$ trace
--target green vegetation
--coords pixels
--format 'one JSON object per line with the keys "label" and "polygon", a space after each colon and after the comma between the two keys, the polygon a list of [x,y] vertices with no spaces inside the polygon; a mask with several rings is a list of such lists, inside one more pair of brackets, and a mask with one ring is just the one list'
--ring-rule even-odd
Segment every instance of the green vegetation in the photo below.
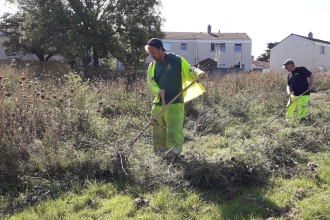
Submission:
{"label": "green vegetation", "polygon": [[100,64],[98,59],[103,59],[113,61],[115,59],[129,66],[136,66],[148,56],[144,47],[147,40],[153,37],[163,38],[164,34],[161,29],[164,18],[161,17],[161,2],[157,0],[131,1],[129,0],[111,1],[89,0],[4,0],[9,3],[14,2],[18,11],[12,14],[6,13],[0,17],[0,29],[1,35],[5,38],[1,45],[7,48],[6,52],[8,56],[31,54],[35,54],[40,61],[49,61],[56,55],[60,55],[67,62],[71,65],[76,65],[84,67],[90,66],[92,60],[93,67],[98,68]]}
{"label": "green vegetation", "polygon": [[112,81],[99,80],[83,81],[79,74],[70,73],[59,79],[48,74],[37,77],[26,69],[14,69],[4,66],[0,70],[0,138],[0,217],[4,219],[268,219],[330,219],[330,213],[330,180],[329,137],[330,103],[330,72],[315,73],[315,89],[311,95],[308,119],[291,125],[286,125],[284,114],[267,126],[263,126],[279,113],[286,105],[286,74],[274,73],[265,74],[257,73],[229,75],[219,78],[211,78],[204,81],[207,93],[185,105],[185,130],[184,157],[174,160],[165,160],[154,154],[152,148],[151,131],[146,131],[132,148],[127,147],[131,140],[142,131],[149,122],[152,98],[144,78],[130,83],[123,78]]}

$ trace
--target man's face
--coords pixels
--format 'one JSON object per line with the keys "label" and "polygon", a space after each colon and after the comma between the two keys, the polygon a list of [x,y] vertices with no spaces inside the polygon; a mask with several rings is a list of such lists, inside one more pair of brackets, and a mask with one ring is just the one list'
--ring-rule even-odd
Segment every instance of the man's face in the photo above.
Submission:
{"label": "man's face", "polygon": [[293,64],[287,64],[289,65],[285,65],[285,69],[288,71],[293,71],[295,69]]}
{"label": "man's face", "polygon": [[159,48],[148,46],[148,51],[152,58],[156,61],[162,61],[163,59],[163,49],[161,48]]}

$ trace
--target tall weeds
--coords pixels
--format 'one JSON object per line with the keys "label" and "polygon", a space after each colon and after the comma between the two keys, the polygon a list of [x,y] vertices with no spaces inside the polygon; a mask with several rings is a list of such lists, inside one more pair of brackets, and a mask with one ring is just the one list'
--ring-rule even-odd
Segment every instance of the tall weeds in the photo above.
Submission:
{"label": "tall weeds", "polygon": [[[114,157],[118,149],[122,149],[139,133],[150,120],[150,111],[153,98],[144,78],[129,83],[122,78],[110,81],[104,80],[85,81],[78,74],[70,73],[62,77],[53,77],[50,73],[37,77],[26,68],[18,69],[3,67],[0,71],[0,135],[1,139],[0,150],[0,194],[13,199],[6,211],[14,211],[21,208],[18,204],[32,204],[48,197],[53,197],[87,179],[95,179],[105,181],[113,181],[121,179],[149,188],[164,184],[169,184],[178,187],[192,186],[205,188],[218,187],[231,190],[235,186],[243,186],[264,183],[270,175],[284,173],[283,169],[296,166],[297,162],[306,160],[297,153],[296,149],[307,151],[320,151],[325,149],[327,138],[320,130],[314,139],[304,139],[309,145],[297,145],[301,135],[288,130],[285,136],[278,131],[282,128],[280,122],[266,128],[260,127],[286,106],[286,74],[274,73],[264,74],[256,73],[228,75],[203,82],[207,91],[204,95],[186,104],[185,109],[186,115],[184,127],[186,136],[184,151],[186,158],[181,163],[165,162],[153,153],[150,131],[146,131],[127,156],[125,163],[118,163],[118,158]],[[329,73],[315,73],[315,92],[326,92],[330,87]],[[329,120],[324,117],[320,119],[313,116],[306,126],[317,123],[320,127],[326,127]],[[23,192],[28,193],[24,200],[19,203],[17,195]],[[318,113],[324,116],[330,115],[327,110]]]}

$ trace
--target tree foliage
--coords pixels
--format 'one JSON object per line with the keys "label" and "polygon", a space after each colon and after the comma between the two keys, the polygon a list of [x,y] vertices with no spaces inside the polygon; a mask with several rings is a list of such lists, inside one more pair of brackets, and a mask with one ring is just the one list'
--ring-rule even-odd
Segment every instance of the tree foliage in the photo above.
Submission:
{"label": "tree foliage", "polygon": [[2,42],[2,46],[7,47],[6,51],[6,55],[11,56],[20,55],[24,55],[28,52],[28,48],[27,48],[23,45],[20,44],[19,39],[20,39],[19,28],[25,19],[23,15],[19,13],[12,15],[8,13],[5,13],[1,18],[0,27],[1,37],[5,38],[6,39]]}
{"label": "tree foliage", "polygon": [[[62,41],[60,39],[60,33],[65,31],[62,25],[66,23],[64,22],[58,23],[59,17],[63,16],[63,11],[59,1],[37,1],[25,0],[23,5],[21,4],[17,13],[13,14],[5,14],[1,19],[0,31],[5,39],[1,46],[6,46],[11,55],[18,55],[23,56],[27,54],[35,54],[40,61],[48,61],[50,58],[59,53],[59,48],[57,48],[57,43]],[[20,1],[18,1],[19,5]]]}
{"label": "tree foliage", "polygon": [[257,60],[260,61],[264,61],[269,62],[270,60],[270,50],[278,44],[280,42],[276,42],[272,43],[270,42],[266,44],[267,46],[267,50],[266,48],[265,53],[263,53],[259,56],[258,56]]}
{"label": "tree foliage", "polygon": [[[29,53],[48,53],[48,55],[59,54],[64,57],[69,61],[74,61],[78,58],[83,61],[87,56],[92,56],[95,68],[99,66],[99,59],[106,58],[110,55],[120,61],[130,65],[135,65],[147,56],[144,46],[149,38],[156,37],[162,38],[164,35],[161,31],[161,27],[163,20],[160,15],[160,10],[161,4],[160,0],[16,0],[19,6],[20,12],[24,14],[24,21],[19,24],[18,37],[21,47],[35,48],[34,52],[30,49]],[[14,37],[9,34],[5,37]]]}

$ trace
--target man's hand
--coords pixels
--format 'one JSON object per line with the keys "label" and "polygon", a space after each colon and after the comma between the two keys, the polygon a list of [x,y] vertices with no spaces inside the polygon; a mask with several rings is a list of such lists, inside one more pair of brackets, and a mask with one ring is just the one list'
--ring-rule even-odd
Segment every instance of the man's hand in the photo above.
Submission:
{"label": "man's hand", "polygon": [[158,94],[162,102],[162,106],[165,106],[166,105],[165,100],[165,93],[166,91],[162,89],[160,90],[159,90]]}
{"label": "man's hand", "polygon": [[158,93],[159,97],[161,98],[165,97],[165,95],[166,91],[162,89],[160,89]]}
{"label": "man's hand", "polygon": [[198,74],[198,77],[201,79],[203,79],[207,78],[207,74],[204,72],[202,72]]}
{"label": "man's hand", "polygon": [[313,85],[311,84],[309,84],[308,89],[312,89],[313,87]]}
{"label": "man's hand", "polygon": [[290,97],[291,97],[292,92],[287,92],[287,96]]}

